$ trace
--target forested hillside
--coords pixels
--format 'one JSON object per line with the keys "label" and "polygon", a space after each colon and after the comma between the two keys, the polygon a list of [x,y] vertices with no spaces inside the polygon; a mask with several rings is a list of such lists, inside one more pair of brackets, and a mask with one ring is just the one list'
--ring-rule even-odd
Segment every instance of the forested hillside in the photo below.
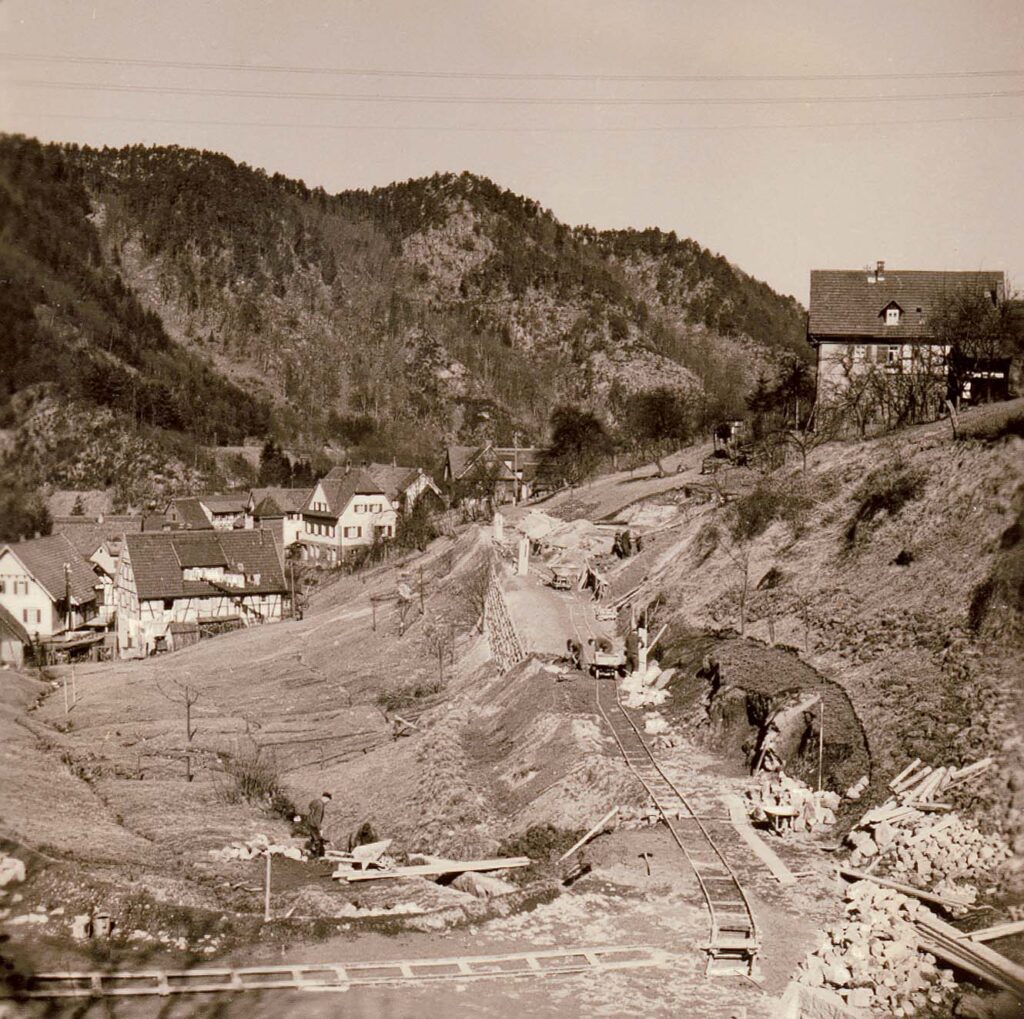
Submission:
{"label": "forested hillside", "polygon": [[[553,406],[568,400],[613,414],[627,392],[666,385],[688,390],[705,417],[737,412],[757,376],[779,358],[806,356],[801,307],[692,242],[656,230],[604,232],[564,225],[537,204],[476,176],[447,174],[339,196],[238,164],[219,154],[174,148],[95,150],[8,137],[0,139],[0,258],[6,283],[0,297],[8,355],[0,377],[1,424],[12,428],[54,398],[115,414],[111,429],[137,433],[179,463],[188,459],[189,444],[239,443],[245,436],[274,436],[287,442],[356,441],[382,453],[426,457],[444,440],[510,439],[512,430],[539,442]],[[68,473],[36,454],[29,484],[60,483]]]}

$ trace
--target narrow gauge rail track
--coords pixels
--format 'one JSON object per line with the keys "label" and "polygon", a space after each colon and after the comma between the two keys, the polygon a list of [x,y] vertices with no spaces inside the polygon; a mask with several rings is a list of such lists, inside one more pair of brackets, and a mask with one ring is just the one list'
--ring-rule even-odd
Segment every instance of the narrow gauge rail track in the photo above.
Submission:
{"label": "narrow gauge rail track", "polygon": [[673,838],[694,870],[710,916],[711,926],[709,941],[705,947],[707,957],[706,976],[738,974],[757,977],[757,954],[760,944],[754,917],[745,893],[731,866],[688,801],[664,772],[646,741],[620,701],[617,681],[595,680],[597,708],[611,731],[627,764],[647,791]]}

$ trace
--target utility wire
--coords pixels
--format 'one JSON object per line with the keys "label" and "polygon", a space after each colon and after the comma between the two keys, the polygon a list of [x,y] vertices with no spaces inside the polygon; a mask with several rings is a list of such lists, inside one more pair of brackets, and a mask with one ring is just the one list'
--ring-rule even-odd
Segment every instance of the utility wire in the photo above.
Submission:
{"label": "utility wire", "polygon": [[12,61],[198,70],[326,75],[352,77],[380,77],[449,80],[474,80],[666,83],[675,82],[793,82],[957,79],[1011,77],[1024,76],[1024,69],[951,70],[927,72],[903,72],[768,74],[638,74],[463,71],[392,70],[379,68],[347,68],[148,59],[87,56],[10,53],[0,53],[0,60]]}
{"label": "utility wire", "polygon": [[783,124],[700,124],[653,126],[589,126],[577,125],[561,127],[448,125],[426,124],[367,124],[318,122],[214,120],[143,117],[128,117],[116,115],[32,112],[32,119],[40,118],[162,125],[246,128],[337,130],[453,132],[458,133],[522,133],[553,134],[576,133],[669,133],[694,131],[781,130],[798,130],[855,127],[883,128],[888,127],[1024,120],[1024,115],[967,115],[954,117],[820,122]]}
{"label": "utility wire", "polygon": [[707,97],[637,98],[474,96],[404,94],[369,94],[326,92],[276,91],[178,86],[131,85],[24,79],[7,79],[8,85],[76,91],[94,91],[133,94],[199,95],[223,98],[288,99],[335,101],[380,104],[471,105],[575,106],[592,107],[658,106],[785,105],[801,105],[875,103],[1016,98],[1024,96],[1024,89],[990,90],[979,92],[941,92],[840,96]]}

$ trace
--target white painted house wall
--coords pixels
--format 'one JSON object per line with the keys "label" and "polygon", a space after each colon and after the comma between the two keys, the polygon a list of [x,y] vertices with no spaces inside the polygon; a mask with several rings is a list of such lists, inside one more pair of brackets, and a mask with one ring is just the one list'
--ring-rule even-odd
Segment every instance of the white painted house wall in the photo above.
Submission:
{"label": "white painted house wall", "polygon": [[[351,550],[373,544],[377,531],[386,540],[394,537],[398,513],[383,492],[371,494],[356,494],[350,498],[345,508],[337,518],[321,516],[311,513],[304,514],[300,539],[310,558],[337,563]],[[310,500],[311,506],[326,505],[327,499],[319,482]]]}
{"label": "white painted house wall", "polygon": [[[43,587],[34,580],[20,561],[8,547],[0,553],[0,602],[25,628],[33,637],[37,634],[44,640],[65,628],[65,621],[59,613],[57,606]],[[75,620],[80,621],[80,613]]]}

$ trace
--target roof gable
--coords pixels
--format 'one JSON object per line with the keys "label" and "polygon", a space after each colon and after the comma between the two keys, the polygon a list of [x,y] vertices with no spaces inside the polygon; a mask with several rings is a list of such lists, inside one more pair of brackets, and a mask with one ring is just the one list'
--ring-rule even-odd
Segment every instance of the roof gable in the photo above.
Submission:
{"label": "roof gable", "polygon": [[97,578],[92,566],[63,533],[49,536],[3,546],[0,551],[9,550],[54,602],[63,599],[65,595],[65,563],[71,566],[68,581],[72,601],[81,604],[94,600]]}
{"label": "roof gable", "polygon": [[252,577],[259,575],[259,583],[247,582],[244,587],[231,589],[238,594],[280,592],[287,588],[275,539],[270,532],[262,530],[237,530],[219,532],[197,533],[184,531],[148,532],[126,535],[124,553],[131,563],[138,599],[143,600],[174,598],[188,594],[209,595],[218,593],[221,588],[202,581],[184,581],[183,571],[188,568],[221,566],[229,572],[241,572]]}
{"label": "roof gable", "polygon": [[[947,295],[965,290],[993,294],[1000,301],[1005,293],[1003,272],[953,272],[886,269],[883,276],[876,279],[863,270],[815,270],[811,272],[810,308],[808,331],[813,341],[833,337],[893,339],[922,339],[931,336],[927,318],[933,314]],[[900,322],[896,325],[884,324],[885,309],[894,305],[901,309]]]}
{"label": "roof gable", "polygon": [[372,479],[367,472],[361,470],[352,472],[339,478],[332,478],[327,476],[319,481],[306,504],[306,509],[311,512],[318,512],[312,508],[313,502],[325,502],[330,513],[340,517],[354,496],[358,494],[386,496],[381,486]]}

